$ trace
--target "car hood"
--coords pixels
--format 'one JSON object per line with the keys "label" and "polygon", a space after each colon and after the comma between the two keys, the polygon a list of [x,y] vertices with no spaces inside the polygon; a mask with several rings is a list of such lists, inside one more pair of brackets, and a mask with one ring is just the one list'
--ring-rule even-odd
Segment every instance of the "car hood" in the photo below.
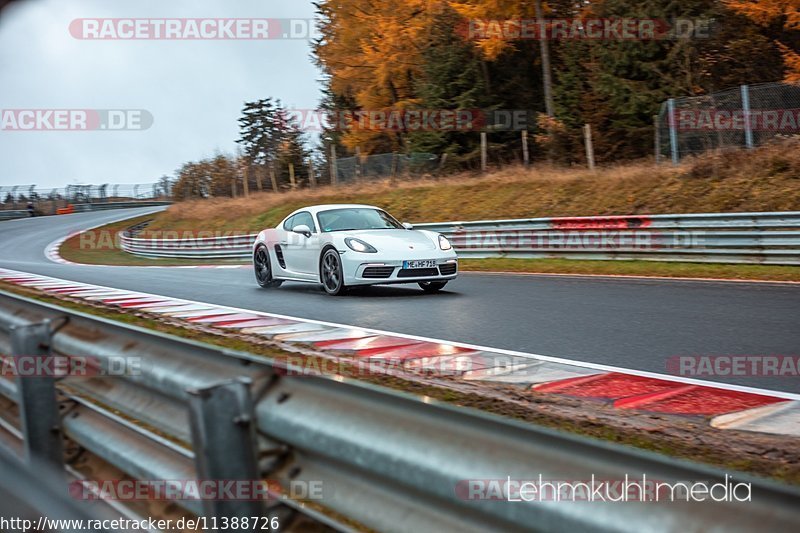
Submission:
{"label": "car hood", "polygon": [[357,238],[364,241],[373,246],[379,251],[408,250],[411,246],[415,250],[436,250],[437,248],[432,236],[430,236],[424,232],[415,230],[395,229],[387,230],[365,230],[344,232],[343,238],[352,237]]}

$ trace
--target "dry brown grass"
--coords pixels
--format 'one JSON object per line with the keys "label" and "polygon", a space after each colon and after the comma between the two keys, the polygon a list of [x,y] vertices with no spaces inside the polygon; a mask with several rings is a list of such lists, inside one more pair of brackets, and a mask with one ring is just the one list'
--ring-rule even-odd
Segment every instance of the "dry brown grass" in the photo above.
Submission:
{"label": "dry brown grass", "polygon": [[560,168],[538,165],[533,168],[508,167],[485,176],[463,174],[436,180],[372,182],[335,188],[325,187],[282,194],[258,193],[247,198],[188,201],[177,204],[156,218],[150,230],[222,230],[251,231],[273,226],[291,211],[307,205],[329,203],[362,203],[379,205],[405,221],[415,222],[558,216],[607,215],[707,212],[783,211],[800,209],[800,141],[792,141],[747,151],[708,154],[676,167],[639,162],[603,168],[594,173],[578,168]]}

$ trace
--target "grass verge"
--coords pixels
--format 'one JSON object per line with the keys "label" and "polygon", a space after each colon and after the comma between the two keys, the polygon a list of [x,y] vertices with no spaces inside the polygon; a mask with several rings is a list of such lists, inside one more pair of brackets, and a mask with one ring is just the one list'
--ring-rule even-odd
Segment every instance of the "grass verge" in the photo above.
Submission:
{"label": "grass verge", "polygon": [[789,211],[800,209],[800,140],[759,148],[754,150],[706,154],[676,167],[639,162],[602,168],[594,172],[578,168],[560,168],[537,165],[531,168],[510,167],[482,176],[463,174],[439,180],[380,182],[372,181],[334,188],[305,189],[283,194],[257,193],[245,198],[220,198],[179,202],[156,216],[149,231],[257,231],[274,226],[293,210],[309,205],[331,203],[361,203],[379,205],[406,222],[433,222],[511,218],[626,215],[668,213]]}
{"label": "grass verge", "polygon": [[[87,243],[87,236],[71,238],[62,246],[61,257],[77,263],[135,266],[188,266],[202,264],[234,264],[242,262],[203,261],[137,258],[121,251],[112,235],[141,221],[152,220],[141,237],[159,237],[165,232],[223,232],[252,233],[277,224],[287,213],[306,205],[324,203],[362,203],[380,205],[402,219],[411,222],[561,216],[710,212],[781,211],[800,210],[800,140],[744,151],[707,154],[676,167],[634,163],[605,168],[593,173],[584,170],[540,166],[530,169],[510,167],[482,177],[464,174],[441,180],[361,183],[337,188],[325,187],[282,194],[258,193],[246,198],[222,198],[181,202],[160,213],[106,226],[89,234],[97,244]],[[779,281],[800,281],[800,269],[791,266],[739,265],[637,261],[583,261],[560,259],[535,260],[502,258],[462,261],[463,271],[615,275]]]}
{"label": "grass verge", "polygon": [[[603,403],[546,394],[538,394],[520,387],[482,383],[470,383],[444,378],[432,378],[409,374],[408,378],[389,375],[365,375],[341,364],[339,374],[408,393],[427,396],[440,401],[476,409],[546,427],[712,465],[725,469],[739,470],[800,485],[800,450],[792,445],[794,438],[729,430],[722,431],[711,428],[702,417],[685,417],[633,412],[620,412]],[[278,345],[262,339],[234,334],[222,334],[197,326],[188,327],[183,323],[130,310],[123,310],[77,301],[65,296],[52,296],[37,290],[0,282],[0,289],[71,309],[213,345],[263,356],[267,359],[290,355],[295,361],[299,354],[287,352]],[[326,368],[319,356],[301,356],[321,361],[304,364],[307,368]]]}
{"label": "grass verge", "polygon": [[461,259],[460,264],[461,271],[482,272],[498,272],[591,275],[604,275],[685,278],[707,278],[735,280],[782,281],[800,282],[800,268],[792,266],[720,264],[642,261],[592,261],[561,259],[535,259],[490,258],[486,259]]}
{"label": "grass verge", "polygon": [[[491,258],[487,259],[461,259],[460,269],[465,272],[497,272],[593,275],[619,275],[653,277],[696,278],[709,278],[739,280],[777,281],[800,281],[800,268],[790,266],[713,264],[641,261],[592,261],[560,259],[534,259]],[[63,258],[76,263],[102,265],[127,266],[185,266],[215,264],[245,264],[240,261],[161,259],[153,259],[134,256],[121,250],[115,237],[117,233],[137,224],[152,220],[152,214],[121,222],[117,222],[68,239],[61,247],[60,253]]]}
{"label": "grass verge", "polygon": [[204,260],[168,259],[138,257],[123,251],[120,247],[118,233],[136,225],[153,220],[154,215],[146,215],[117,222],[78,234],[71,236],[60,247],[59,254],[65,260],[80,264],[126,266],[190,266],[212,264],[237,264],[242,262],[216,260],[212,261]]}

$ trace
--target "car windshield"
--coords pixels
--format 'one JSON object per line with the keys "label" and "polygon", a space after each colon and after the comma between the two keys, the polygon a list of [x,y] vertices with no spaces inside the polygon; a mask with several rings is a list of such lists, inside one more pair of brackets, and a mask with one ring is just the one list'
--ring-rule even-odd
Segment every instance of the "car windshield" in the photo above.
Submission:
{"label": "car windshield", "polygon": [[345,208],[325,211],[318,213],[318,219],[323,232],[363,230],[400,229],[402,225],[390,215],[382,210],[369,208]]}

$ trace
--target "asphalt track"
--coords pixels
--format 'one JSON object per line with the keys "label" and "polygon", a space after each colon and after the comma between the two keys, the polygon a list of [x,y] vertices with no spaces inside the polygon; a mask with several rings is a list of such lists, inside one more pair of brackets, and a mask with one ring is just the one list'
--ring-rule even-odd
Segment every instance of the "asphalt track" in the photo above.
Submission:
{"label": "asphalt track", "polygon": [[[48,244],[71,232],[155,210],[148,208],[0,222],[0,267],[87,283],[356,326],[654,372],[665,373],[668,359],[675,356],[762,355],[800,356],[800,285],[703,281],[652,280],[594,277],[464,274],[439,295],[426,295],[415,286],[371,287],[340,298],[329,297],[316,285],[288,283],[276,290],[258,289],[251,270],[75,266],[52,263],[43,253]],[[800,376],[718,378],[714,381],[800,393]]]}

